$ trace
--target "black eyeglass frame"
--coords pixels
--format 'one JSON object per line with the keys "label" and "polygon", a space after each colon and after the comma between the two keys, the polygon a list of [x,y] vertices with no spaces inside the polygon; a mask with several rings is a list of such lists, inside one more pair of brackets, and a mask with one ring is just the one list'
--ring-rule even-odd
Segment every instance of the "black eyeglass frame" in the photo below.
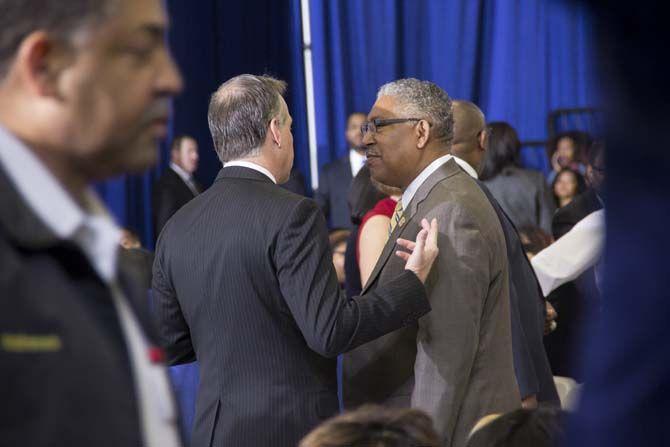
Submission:
{"label": "black eyeglass frame", "polygon": [[[422,118],[394,118],[390,119],[376,119],[363,123],[360,128],[361,134],[363,137],[369,132],[375,134],[380,127],[388,126],[389,125],[413,121],[418,122],[426,119]],[[429,127],[432,124],[428,123]]]}

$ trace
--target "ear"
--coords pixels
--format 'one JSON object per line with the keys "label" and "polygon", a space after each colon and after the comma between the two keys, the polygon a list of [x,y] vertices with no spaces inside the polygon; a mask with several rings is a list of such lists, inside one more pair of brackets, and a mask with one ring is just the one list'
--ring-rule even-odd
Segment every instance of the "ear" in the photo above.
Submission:
{"label": "ear", "polygon": [[488,140],[489,134],[488,136],[488,132],[485,128],[478,136],[478,144],[480,151],[485,152],[488,148],[487,149],[488,144]]}
{"label": "ear", "polygon": [[270,135],[273,141],[277,147],[281,147],[281,126],[279,121],[277,118],[273,118],[270,123]]}
{"label": "ear", "polygon": [[415,131],[417,138],[417,147],[422,150],[427,144],[429,140],[431,131],[429,123],[425,120],[420,120],[415,127]]}
{"label": "ear", "polygon": [[57,96],[57,85],[58,77],[65,67],[67,51],[63,48],[63,43],[57,41],[44,31],[37,31],[30,34],[21,42],[14,64],[14,68],[24,85],[34,94],[40,96]]}

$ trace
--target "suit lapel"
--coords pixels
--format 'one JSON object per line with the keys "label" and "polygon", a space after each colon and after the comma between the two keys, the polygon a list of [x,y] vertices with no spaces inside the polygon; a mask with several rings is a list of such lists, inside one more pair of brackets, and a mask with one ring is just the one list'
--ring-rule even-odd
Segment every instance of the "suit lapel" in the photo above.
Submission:
{"label": "suit lapel", "polygon": [[[429,176],[420,186],[409,203],[405,208],[401,221],[403,225],[398,225],[391,234],[370,276],[361,293],[362,294],[366,293],[379,275],[388,261],[390,256],[395,250],[397,246],[396,241],[400,237],[413,240],[417,235],[405,234],[408,227],[409,222],[413,221],[419,206],[428,196],[432,190],[438,183],[447,178],[458,173],[460,169],[453,159],[450,159]],[[420,222],[415,223],[420,227]]]}

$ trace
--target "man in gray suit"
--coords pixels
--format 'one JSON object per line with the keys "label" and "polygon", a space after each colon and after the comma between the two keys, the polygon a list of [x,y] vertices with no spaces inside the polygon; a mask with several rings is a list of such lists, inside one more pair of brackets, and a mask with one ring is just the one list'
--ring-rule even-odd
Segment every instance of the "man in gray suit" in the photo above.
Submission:
{"label": "man in gray suit", "polygon": [[390,238],[362,293],[372,290],[402,272],[402,262],[391,255],[397,248],[396,239],[416,232],[423,218],[437,218],[439,223],[439,258],[425,285],[433,311],[415,324],[368,343],[344,356],[344,406],[353,407],[369,401],[395,406],[412,406],[426,411],[433,417],[444,446],[463,446],[473,425],[484,415],[510,411],[520,406],[520,397],[514,374],[510,325],[508,270],[504,236],[498,219],[489,201],[473,179],[458,166],[449,153],[453,136],[453,120],[449,95],[434,84],[414,79],[402,79],[383,86],[362,130],[372,177],[382,183],[402,188],[404,194],[392,218]]}

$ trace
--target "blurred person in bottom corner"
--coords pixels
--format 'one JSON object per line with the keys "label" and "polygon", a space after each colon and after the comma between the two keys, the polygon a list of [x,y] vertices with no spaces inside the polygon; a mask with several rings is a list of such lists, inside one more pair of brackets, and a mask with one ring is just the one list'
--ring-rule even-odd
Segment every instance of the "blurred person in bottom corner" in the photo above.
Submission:
{"label": "blurred person in bottom corner", "polygon": [[146,292],[135,281],[120,252],[120,230],[89,185],[120,174],[140,172],[157,162],[159,140],[165,136],[171,98],[181,90],[182,80],[166,46],[167,15],[160,0],[75,0],[60,2],[0,0],[0,253],[0,444],[11,446],[175,447],[181,445],[174,405],[165,368],[148,313]]}
{"label": "blurred person in bottom corner", "polygon": [[153,289],[159,333],[167,350],[169,364],[199,362],[200,378],[192,440],[193,445],[228,446],[294,446],[310,429],[338,411],[336,355],[397,329],[410,325],[431,310],[423,285],[437,255],[437,221],[422,220],[421,228],[411,234],[417,241],[401,240],[396,255],[405,267],[376,290],[353,299],[346,299],[334,272],[324,216],[315,202],[277,186],[289,176],[293,160],[292,118],[283,96],[287,84],[271,77],[244,74],[225,81],[211,97],[208,118],[215,149],[223,165],[213,185],[178,211],[167,224],[159,239],[153,273]]}
{"label": "blurred person in bottom corner", "polygon": [[376,405],[364,405],[356,410],[348,412],[328,420],[313,430],[300,442],[299,447],[440,447],[439,437],[435,431],[431,418],[422,411],[414,409],[407,409],[387,408]]}
{"label": "blurred person in bottom corner", "polygon": [[491,415],[484,418],[476,425],[471,434],[466,447],[560,447],[564,439],[566,416],[559,408],[540,408],[535,410],[521,409],[503,415]]}

